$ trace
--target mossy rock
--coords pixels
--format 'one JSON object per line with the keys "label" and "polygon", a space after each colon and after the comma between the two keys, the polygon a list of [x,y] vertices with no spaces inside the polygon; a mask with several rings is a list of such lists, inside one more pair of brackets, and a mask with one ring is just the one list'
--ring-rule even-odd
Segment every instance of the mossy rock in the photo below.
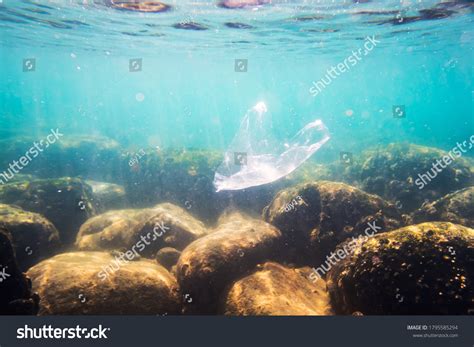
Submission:
{"label": "mossy rock", "polygon": [[[411,212],[427,201],[433,201],[447,194],[474,184],[474,168],[470,162],[462,157],[457,158],[453,153],[455,161],[443,169],[434,176],[432,171],[437,159],[442,160],[443,156],[448,156],[448,152],[434,148],[410,144],[394,143],[386,146],[381,146],[364,151],[359,155],[355,155],[352,161],[347,164],[336,163],[332,167],[333,173],[340,179],[357,186],[363,190],[378,195],[399,205],[404,212]],[[425,185],[418,175],[425,175],[428,171],[434,178],[425,179]]]}
{"label": "mossy rock", "polygon": [[[61,137],[54,143],[43,149],[39,155],[31,160],[27,166],[23,168],[22,173],[29,174],[33,174],[41,178],[64,177],[69,176],[73,177],[78,176],[86,177],[92,179],[108,181],[117,181],[120,176],[120,154],[121,150],[119,145],[116,141],[101,136],[79,135],[68,134],[68,136]],[[27,152],[35,143],[40,141],[40,137],[17,137],[19,138],[1,140],[0,143],[2,150],[0,154],[0,163],[2,167],[7,167],[13,160],[17,160]]]}
{"label": "mossy rock", "polygon": [[[72,252],[58,255],[42,262],[29,269],[28,274],[32,281],[34,291],[38,292],[41,297],[39,315],[136,315],[179,314],[181,309],[181,303],[175,278],[163,267],[151,260],[144,260],[128,261],[120,263],[111,254],[104,252]],[[104,270],[111,268],[115,271],[107,271],[107,277]]]}
{"label": "mossy rock", "polygon": [[242,316],[282,316],[331,315],[332,311],[328,294],[324,280],[314,285],[307,279],[310,268],[296,269],[291,268],[272,262],[268,262],[258,266],[255,272],[235,282],[227,294],[224,306],[222,310],[225,315]]}
{"label": "mossy rock", "polygon": [[148,209],[134,209],[110,211],[92,218],[82,225],[77,237],[76,246],[81,250],[129,250],[134,247],[140,249],[140,255],[149,258],[154,257],[157,251],[164,247],[172,247],[181,250],[194,240],[205,235],[207,231],[203,223],[197,220],[183,209],[170,203],[164,203]]}
{"label": "mossy rock", "polygon": [[472,289],[474,277],[474,229],[446,222],[430,222],[410,226],[378,235],[349,245],[352,250],[349,255],[337,262],[330,270],[326,277],[328,287],[334,308],[338,314],[350,314],[354,312],[360,312],[366,315],[467,315],[472,309]]}
{"label": "mossy rock", "polygon": [[413,222],[418,223],[432,221],[446,221],[474,228],[474,187],[469,187],[447,195],[433,202],[424,204],[420,209],[416,210],[413,214]]}
{"label": "mossy rock", "polygon": [[143,152],[139,158],[134,153],[124,153],[122,157],[122,169],[127,196],[131,203],[137,207],[143,207],[166,201],[176,204],[186,209],[191,213],[206,221],[212,221],[215,215],[219,213],[221,206],[212,183],[215,170],[220,162],[220,156],[217,152],[196,150],[187,150],[183,151],[173,150],[162,150],[150,149]]}
{"label": "mossy rock", "polygon": [[285,251],[288,256],[283,260],[290,260],[302,265],[320,264],[327,255],[335,249],[336,245],[348,238],[358,236],[367,232],[384,232],[396,229],[403,225],[403,219],[396,207],[377,196],[364,192],[359,189],[340,182],[318,181],[310,183],[305,183],[279,192],[263,213],[264,219],[279,228],[285,237],[286,247]]}
{"label": "mossy rock", "polygon": [[58,248],[60,244],[59,233],[53,224],[45,218],[39,214],[26,211],[16,207],[4,204],[0,204],[0,224],[6,227],[12,235],[12,242],[20,269],[24,271],[41,260],[53,254]]}
{"label": "mossy rock", "polygon": [[219,225],[214,232],[193,242],[183,250],[177,265],[177,275],[182,293],[193,301],[185,300],[184,307],[186,313],[199,314],[212,314],[217,312],[218,302],[224,293],[225,288],[241,277],[253,271],[257,264],[276,258],[281,249],[281,234],[279,230],[267,223],[246,217],[245,219],[236,218],[232,221]]}
{"label": "mossy rock", "polygon": [[214,224],[219,216],[226,208],[233,206],[255,217],[260,215],[262,210],[279,190],[294,184],[301,179],[303,171],[299,171],[270,184],[245,189],[238,191],[222,191],[217,193],[213,183],[215,172],[223,159],[222,153],[217,151],[192,149],[182,150],[168,150],[150,149],[135,153],[124,153],[122,160],[122,169],[127,197],[134,206],[141,207],[167,201],[182,207],[208,224]]}
{"label": "mossy rock", "polygon": [[0,279],[0,315],[36,315],[38,310],[39,296],[31,292],[31,282],[29,278],[23,274],[17,264],[14,250],[12,244],[12,237],[8,230],[0,225],[0,270],[1,274]]}
{"label": "mossy rock", "polygon": [[23,182],[11,183],[0,186],[0,202],[12,205],[16,205],[27,211],[38,213],[50,220],[59,231],[61,242],[66,245],[74,242],[79,228],[87,219],[96,214],[96,208],[93,202],[93,197],[91,188],[80,179],[65,177],[54,179],[41,179],[28,182]]}

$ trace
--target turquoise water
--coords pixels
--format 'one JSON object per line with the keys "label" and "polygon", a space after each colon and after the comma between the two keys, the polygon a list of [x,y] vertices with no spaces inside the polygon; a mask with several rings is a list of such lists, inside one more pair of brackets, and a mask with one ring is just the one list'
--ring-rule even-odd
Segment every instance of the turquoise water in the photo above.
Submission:
{"label": "turquoise water", "polygon": [[[179,314],[286,315],[373,314],[468,314],[472,305],[472,257],[474,157],[473,77],[474,1],[399,0],[395,1],[345,0],[283,1],[271,0],[187,0],[166,0],[167,12],[143,12],[164,5],[140,0],[0,0],[0,236],[4,247],[12,241],[16,253],[0,251],[0,272],[17,259],[20,271],[28,271],[34,293],[31,304],[24,289],[0,285],[0,312],[52,314]],[[125,253],[139,262],[115,274]],[[358,244],[347,253],[344,239],[351,243],[364,233],[370,244]],[[160,222],[160,235],[146,241]],[[311,271],[328,282],[315,284]],[[100,273],[107,268],[112,270],[104,283]],[[137,253],[139,238],[148,246]],[[166,267],[157,269],[152,258]],[[378,145],[380,151],[364,151]],[[142,293],[129,301],[130,293]]]}
{"label": "turquoise water", "polygon": [[[0,132],[2,136],[32,135],[39,136],[57,127],[65,134],[94,134],[108,136],[127,146],[192,147],[224,150],[232,139],[245,112],[259,101],[264,101],[273,119],[273,132],[283,142],[312,120],[321,119],[331,132],[331,141],[317,153],[323,158],[334,159],[340,150],[356,151],[373,145],[404,141],[448,149],[473,135],[473,22],[472,3],[464,2],[440,4],[436,1],[376,1],[358,4],[350,1],[275,1],[271,4],[241,9],[221,8],[211,1],[173,1],[171,10],[163,13],[145,13],[118,10],[105,5],[103,1],[23,1],[3,0],[0,6]],[[315,97],[309,92],[314,83],[324,77],[328,68],[335,66],[363,45],[368,35],[381,42],[353,67],[336,78]],[[142,71],[129,72],[129,59],[142,59]],[[247,72],[235,72],[235,59],[248,59]],[[186,27],[191,21],[208,30],[186,30],[173,27],[179,22]],[[35,58],[35,71],[23,71],[24,59]],[[394,118],[393,109],[397,104],[405,107],[405,118]],[[224,23],[241,23],[240,28],[230,27]]]}

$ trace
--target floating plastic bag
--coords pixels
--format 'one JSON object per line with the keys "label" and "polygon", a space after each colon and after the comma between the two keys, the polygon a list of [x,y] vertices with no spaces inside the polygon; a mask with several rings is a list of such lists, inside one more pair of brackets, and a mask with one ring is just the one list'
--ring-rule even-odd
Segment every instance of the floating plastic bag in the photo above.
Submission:
{"label": "floating plastic bag", "polygon": [[273,182],[291,173],[297,168],[330,139],[329,132],[321,120],[316,120],[308,124],[296,134],[289,143],[281,144],[271,135],[271,123],[267,114],[267,108],[264,102],[260,102],[248,111],[241,123],[240,128],[229,147],[224,156],[224,160],[215,172],[214,185],[218,191],[229,190],[240,190]]}

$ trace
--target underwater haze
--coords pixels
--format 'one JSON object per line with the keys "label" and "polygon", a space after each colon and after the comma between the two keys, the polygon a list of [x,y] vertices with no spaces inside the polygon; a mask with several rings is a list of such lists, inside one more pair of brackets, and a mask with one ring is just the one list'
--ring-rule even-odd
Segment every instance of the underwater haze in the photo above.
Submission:
{"label": "underwater haze", "polygon": [[0,0],[0,314],[43,315],[179,315],[184,314],[265,315],[465,315],[473,313],[474,185],[474,126],[473,99],[474,1],[432,0],[162,0]]}
{"label": "underwater haze", "polygon": [[[260,101],[265,101],[273,116],[274,130],[283,142],[313,119],[321,119],[332,132],[332,145],[341,150],[360,148],[375,144],[406,141],[446,148],[470,136],[473,127],[472,104],[473,16],[470,2],[407,1],[377,1],[356,3],[351,1],[277,1],[259,6],[237,9],[222,8],[212,1],[171,1],[172,10],[161,13],[123,11],[106,5],[107,1],[4,1],[0,4],[1,76],[1,129],[4,134],[33,133],[59,127],[66,133],[101,134],[129,144],[174,147],[225,148],[231,140],[247,110]],[[315,97],[308,91],[330,69],[363,46],[366,37],[375,37],[380,43],[354,66],[336,78]],[[23,59],[36,59],[35,73],[23,73]],[[142,59],[142,71],[129,73],[129,59]],[[406,119],[393,118],[393,106],[404,105]],[[245,72],[235,72],[235,59],[246,59],[248,66]]]}

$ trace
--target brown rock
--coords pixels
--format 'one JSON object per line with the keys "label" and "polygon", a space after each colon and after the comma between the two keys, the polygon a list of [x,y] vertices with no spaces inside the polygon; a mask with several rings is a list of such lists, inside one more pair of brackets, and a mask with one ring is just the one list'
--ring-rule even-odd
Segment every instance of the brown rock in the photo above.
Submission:
{"label": "brown rock", "polygon": [[18,264],[21,270],[25,270],[45,257],[51,256],[60,244],[58,231],[52,223],[39,214],[25,211],[16,207],[4,204],[0,204],[0,224],[6,227],[12,235],[12,244],[14,248]]}
{"label": "brown rock", "polygon": [[278,229],[262,221],[246,218],[248,219],[238,219],[219,225],[214,232],[191,243],[182,253],[177,265],[178,281],[184,294],[192,298],[192,302],[185,303],[185,311],[192,313],[214,313],[217,308],[217,302],[226,287],[237,279],[253,270],[257,264],[273,258],[279,253],[281,234]]}
{"label": "brown rock", "polygon": [[61,177],[63,178],[43,179],[34,180],[30,182],[26,181],[11,183],[0,185],[0,202],[21,207],[22,209],[40,214],[52,222],[59,232],[62,244],[70,244],[74,242],[79,228],[87,219],[96,214],[96,208],[93,202],[92,189],[80,179],[67,177]]}
{"label": "brown rock", "polygon": [[474,229],[446,222],[423,223],[380,234],[361,242],[347,242],[340,247],[346,246],[353,250],[346,257],[337,261],[326,276],[327,284],[335,311],[339,314],[350,314],[361,311],[364,315],[385,315],[390,314],[413,315],[466,315],[472,308],[472,288],[474,277],[474,268],[472,264],[474,257]]}
{"label": "brown rock", "polygon": [[[139,315],[178,314],[180,310],[180,302],[176,280],[166,269],[151,260],[142,260],[118,263],[111,254],[103,252],[72,252],[58,255],[42,262],[31,268],[28,273],[32,280],[34,290],[41,296],[39,315]],[[110,272],[111,267],[115,270]],[[105,267],[110,270],[104,271]]]}
{"label": "brown rock", "polygon": [[308,275],[311,270],[307,268],[299,270],[289,268],[273,262],[268,262],[258,267],[257,271],[250,275],[239,280],[233,284],[226,298],[224,312],[227,315],[249,315],[282,316],[323,315],[332,315],[332,310],[330,304],[329,297],[324,279],[313,285],[308,279]]}
{"label": "brown rock", "polygon": [[158,250],[164,247],[171,247],[181,250],[189,243],[206,234],[205,226],[180,207],[167,203],[163,203],[152,208],[139,210],[124,210],[110,211],[89,220],[81,227],[75,245],[82,250],[103,250],[110,249],[130,250],[134,247],[139,249],[141,256],[153,258]]}
{"label": "brown rock", "polygon": [[425,204],[419,209],[413,213],[413,221],[416,223],[431,221],[446,221],[474,228],[474,187],[470,187],[455,192],[433,202]]}
{"label": "brown rock", "polygon": [[[384,232],[395,229],[403,225],[402,217],[396,207],[377,196],[366,193],[356,188],[343,183],[324,181],[318,181],[299,185],[282,191],[277,194],[272,202],[264,211],[264,219],[279,228],[284,235],[287,246],[288,259],[304,265],[316,263],[320,264],[328,254],[335,249],[336,245],[348,238],[364,234],[366,230]],[[369,223],[377,228],[371,229]]]}

